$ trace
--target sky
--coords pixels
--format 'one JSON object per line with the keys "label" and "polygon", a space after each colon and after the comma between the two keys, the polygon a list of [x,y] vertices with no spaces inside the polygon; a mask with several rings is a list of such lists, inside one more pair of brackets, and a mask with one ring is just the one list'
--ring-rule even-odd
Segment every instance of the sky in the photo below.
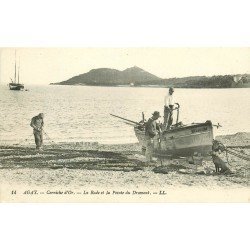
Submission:
{"label": "sky", "polygon": [[204,75],[209,76],[216,75],[237,74],[250,73],[250,48],[15,48],[0,48],[0,82],[4,84],[10,82],[10,77],[14,79],[14,73],[15,51],[16,49],[17,66],[20,60],[20,79],[22,83],[30,84],[45,85],[66,80],[76,75],[85,73],[92,69],[99,68],[112,68],[122,70],[130,67],[137,66],[159,77],[164,78]]}

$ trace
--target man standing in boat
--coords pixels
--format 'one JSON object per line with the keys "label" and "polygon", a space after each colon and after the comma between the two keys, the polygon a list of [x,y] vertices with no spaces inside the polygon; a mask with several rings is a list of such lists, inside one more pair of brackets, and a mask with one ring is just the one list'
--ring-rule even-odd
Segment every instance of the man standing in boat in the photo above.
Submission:
{"label": "man standing in boat", "polygon": [[174,90],[171,86],[169,89],[169,93],[165,96],[164,103],[164,119],[163,128],[165,129],[169,129],[171,126],[173,122],[173,115],[174,101],[173,92],[174,94]]}
{"label": "man standing in boat", "polygon": [[34,139],[35,137],[36,148],[37,150],[41,150],[42,149],[43,141],[43,127],[44,123],[43,118],[44,120],[44,115],[45,114],[41,113],[31,119],[31,121],[30,125],[33,129]]}
{"label": "man standing in boat", "polygon": [[145,151],[146,160],[149,162],[153,161],[152,160],[153,148],[153,144],[152,139],[160,132],[160,128],[158,126],[156,122],[159,117],[160,117],[160,113],[157,111],[155,111],[152,115],[152,117],[147,120],[145,127],[146,145],[146,153]]}

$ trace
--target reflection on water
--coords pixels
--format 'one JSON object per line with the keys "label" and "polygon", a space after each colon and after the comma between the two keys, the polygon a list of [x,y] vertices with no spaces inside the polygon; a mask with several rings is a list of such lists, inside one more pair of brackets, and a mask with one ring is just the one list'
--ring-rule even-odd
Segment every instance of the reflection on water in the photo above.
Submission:
{"label": "reflection on water", "polygon": [[[141,113],[144,112],[147,119],[154,110],[159,110],[163,115],[163,105],[164,99],[167,89],[159,88],[106,87],[70,86],[30,86],[28,92],[22,91],[10,91],[7,87],[2,85],[0,88],[0,133],[1,143],[5,142],[10,143],[29,142],[33,141],[32,129],[29,125],[31,118],[41,112],[45,113],[45,130],[52,140],[56,142],[75,141],[97,141],[101,143],[122,143],[137,142],[132,127],[108,115],[111,113],[136,121],[141,120]],[[215,129],[216,134],[229,134],[241,131],[249,131],[250,123],[249,119],[250,109],[249,99],[250,97],[250,89],[176,89],[175,94],[176,101],[181,105],[180,114],[180,119],[183,123],[202,122],[210,120],[214,123],[220,123],[223,127],[218,130]]]}

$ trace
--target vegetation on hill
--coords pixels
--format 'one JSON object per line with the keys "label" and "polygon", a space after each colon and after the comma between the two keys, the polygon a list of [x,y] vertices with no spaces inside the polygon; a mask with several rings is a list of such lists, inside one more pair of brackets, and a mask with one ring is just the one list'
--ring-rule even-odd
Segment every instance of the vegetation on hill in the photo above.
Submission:
{"label": "vegetation on hill", "polygon": [[192,76],[188,77],[176,78],[163,79],[156,76],[140,68],[135,66],[121,71],[114,69],[105,68],[93,69],[86,73],[75,76],[65,81],[57,83],[50,83],[53,85],[78,85],[101,86],[122,86],[120,85],[129,86],[127,85],[136,86],[142,86],[165,87],[188,88],[223,88],[246,87],[250,87],[250,75],[246,74],[242,75],[223,75],[209,77],[205,76]]}
{"label": "vegetation on hill", "polygon": [[90,85],[102,85],[106,86],[125,85],[132,83],[141,82],[160,80],[160,78],[148,72],[147,72],[140,68],[135,66],[135,67],[130,68],[123,70],[125,71],[121,71],[114,69],[105,68],[93,69],[88,72],[89,73],[81,74],[79,75],[71,78],[65,81],[57,83],[53,83],[55,84],[64,85],[73,85],[77,84]]}

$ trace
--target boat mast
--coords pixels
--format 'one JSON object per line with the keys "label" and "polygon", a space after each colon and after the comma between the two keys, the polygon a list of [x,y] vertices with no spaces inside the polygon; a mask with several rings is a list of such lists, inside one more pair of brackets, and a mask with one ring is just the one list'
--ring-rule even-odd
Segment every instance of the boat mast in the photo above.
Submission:
{"label": "boat mast", "polygon": [[18,71],[18,85],[19,83],[19,78],[20,66],[20,58],[19,56],[19,60]]}
{"label": "boat mast", "polygon": [[16,84],[16,49],[15,51],[15,74],[14,79]]}

